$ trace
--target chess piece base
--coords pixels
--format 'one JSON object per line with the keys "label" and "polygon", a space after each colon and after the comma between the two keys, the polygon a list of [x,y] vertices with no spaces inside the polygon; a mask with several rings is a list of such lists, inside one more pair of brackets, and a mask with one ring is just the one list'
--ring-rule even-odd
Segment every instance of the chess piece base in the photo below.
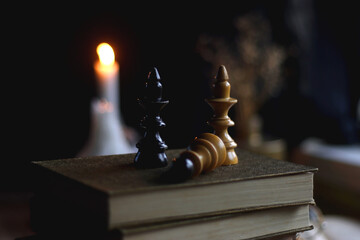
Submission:
{"label": "chess piece base", "polygon": [[234,150],[235,149],[227,149],[227,153],[225,162],[221,165],[231,165],[238,164],[238,158]]}

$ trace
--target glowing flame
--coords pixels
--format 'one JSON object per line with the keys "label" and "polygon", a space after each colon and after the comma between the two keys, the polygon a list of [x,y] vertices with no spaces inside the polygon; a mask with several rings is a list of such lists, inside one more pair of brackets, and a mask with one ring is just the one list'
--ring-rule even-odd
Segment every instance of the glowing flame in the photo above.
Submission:
{"label": "glowing flame", "polygon": [[111,46],[107,43],[103,43],[99,44],[96,50],[100,60],[101,64],[106,65],[113,65],[115,61],[115,57],[114,52]]}

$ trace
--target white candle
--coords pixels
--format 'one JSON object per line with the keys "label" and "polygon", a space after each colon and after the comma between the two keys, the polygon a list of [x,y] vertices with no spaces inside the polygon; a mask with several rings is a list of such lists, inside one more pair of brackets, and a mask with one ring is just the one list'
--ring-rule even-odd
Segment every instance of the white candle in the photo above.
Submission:
{"label": "white candle", "polygon": [[131,146],[126,139],[119,107],[119,90],[118,86],[119,76],[119,65],[115,60],[114,52],[110,45],[106,43],[101,43],[97,48],[99,59],[94,65],[97,80],[98,92],[98,97],[93,100],[91,107],[91,125],[88,142],[77,156],[93,156],[117,154],[130,153],[136,152],[135,146]]}
{"label": "white candle", "polygon": [[105,43],[98,44],[97,51],[99,58],[99,60],[95,62],[94,67],[96,75],[98,88],[98,92],[99,98],[105,100],[109,102],[113,105],[115,113],[119,111],[119,99],[118,95],[119,87],[118,89],[119,68],[119,64],[115,60],[115,56],[114,52],[112,48],[109,44]]}

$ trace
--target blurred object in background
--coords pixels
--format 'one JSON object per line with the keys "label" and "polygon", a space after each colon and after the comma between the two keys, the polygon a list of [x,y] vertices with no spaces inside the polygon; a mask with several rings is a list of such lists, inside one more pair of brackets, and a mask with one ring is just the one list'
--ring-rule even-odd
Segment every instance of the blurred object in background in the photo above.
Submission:
{"label": "blurred object in background", "polygon": [[347,164],[352,165],[355,167],[360,167],[360,143],[358,144],[337,145],[324,143],[325,142],[315,138],[309,138],[302,142],[301,149],[305,154],[313,156],[317,158],[326,159],[330,161],[337,161],[341,160],[341,162]]}
{"label": "blurred object in background", "polygon": [[318,207],[314,206],[310,206],[309,210],[310,212],[310,221],[314,228],[312,230],[303,232],[299,234],[299,238],[302,240],[332,240],[332,238],[329,238],[326,234],[324,230],[325,223],[324,221],[324,217],[321,211]]}
{"label": "blurred object in background", "polygon": [[324,216],[321,210],[315,206],[310,207],[310,221],[314,228],[314,229],[309,231],[303,232],[299,234],[299,240],[358,240],[360,235],[360,222],[353,219],[341,216],[332,215],[328,215]]}
{"label": "blurred object in background", "polygon": [[356,110],[360,95],[358,84],[360,73],[358,69],[358,60],[360,56],[360,18],[355,6],[349,3],[338,5],[338,2],[327,2],[307,0],[302,1],[290,0],[285,15],[286,22],[294,37],[294,44],[298,50],[296,54],[298,65],[298,75],[295,81],[297,91],[292,92],[297,96],[297,105],[289,106],[295,108],[297,112],[293,111],[292,122],[299,124],[291,129],[287,138],[291,145],[295,146],[308,137],[316,137],[333,144],[351,144],[359,142],[359,128],[356,124]]}
{"label": "blurred object in background", "polygon": [[285,140],[281,138],[264,134],[262,126],[263,126],[263,122],[261,118],[258,114],[254,114],[249,121],[248,132],[249,134],[247,142],[243,142],[238,146],[259,154],[265,155],[272,158],[280,160],[286,160],[287,155],[286,144]]}
{"label": "blurred object in background", "polygon": [[325,222],[324,229],[326,234],[329,238],[329,240],[358,240],[360,236],[360,222],[343,216],[326,215],[328,216],[325,216]]}

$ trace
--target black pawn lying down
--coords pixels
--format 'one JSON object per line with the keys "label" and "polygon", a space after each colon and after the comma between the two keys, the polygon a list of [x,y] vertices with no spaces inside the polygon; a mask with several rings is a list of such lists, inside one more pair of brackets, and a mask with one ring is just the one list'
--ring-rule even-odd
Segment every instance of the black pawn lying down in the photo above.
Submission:
{"label": "black pawn lying down", "polygon": [[147,81],[145,83],[144,96],[138,100],[139,103],[145,111],[145,115],[140,125],[145,129],[144,137],[137,143],[136,147],[139,149],[134,159],[134,163],[137,168],[153,168],[164,167],[169,163],[165,151],[167,146],[159,134],[159,129],[165,127],[166,125],[160,117],[160,111],[170,102],[162,100],[162,85],[160,82],[160,77],[156,67],[149,73]]}

